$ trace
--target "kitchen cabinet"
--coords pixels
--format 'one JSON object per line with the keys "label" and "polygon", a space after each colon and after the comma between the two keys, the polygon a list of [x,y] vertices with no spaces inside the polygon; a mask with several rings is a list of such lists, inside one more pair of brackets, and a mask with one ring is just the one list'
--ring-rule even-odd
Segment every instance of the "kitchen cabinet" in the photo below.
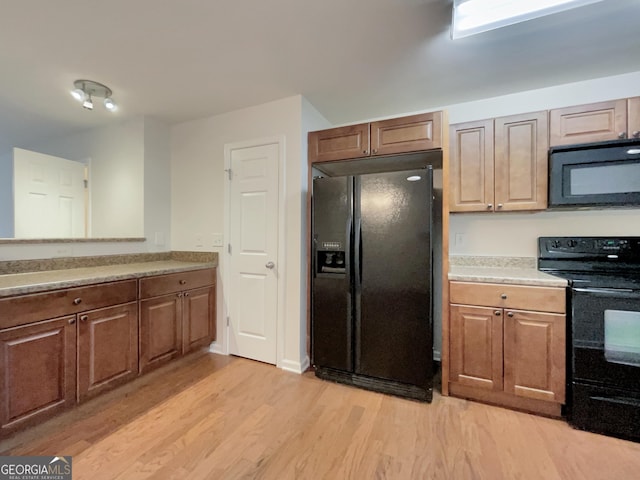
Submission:
{"label": "kitchen cabinet", "polygon": [[0,437],[50,417],[76,404],[76,315],[71,315],[28,325],[0,330],[0,382]]}
{"label": "kitchen cabinet", "polygon": [[151,370],[183,354],[210,343],[215,339],[215,269],[205,269],[194,271],[149,277],[140,280],[140,344],[139,367],[141,373]]}
{"label": "kitchen cabinet", "polygon": [[360,158],[374,155],[385,155],[411,152],[441,148],[442,139],[442,112],[432,112],[410,116],[311,132],[308,136],[308,158],[310,163]]}
{"label": "kitchen cabinet", "polygon": [[622,99],[550,110],[550,145],[554,146],[587,143],[629,138],[640,138],[639,106],[637,97],[629,99]]}
{"label": "kitchen cabinet", "polygon": [[4,434],[52,416],[76,403],[120,384],[137,375],[137,280],[129,280],[36,294],[17,296],[0,300],[0,343],[2,349],[0,363],[0,380],[5,387],[1,393],[0,428]]}
{"label": "kitchen cabinet", "polygon": [[452,125],[451,130],[451,166],[450,211],[455,212],[486,211],[494,212],[503,211],[544,210],[547,206],[548,163],[547,159],[548,141],[548,128],[547,113],[543,111]]}
{"label": "kitchen cabinet", "polygon": [[565,305],[565,289],[561,288],[458,282],[450,282],[450,348],[449,391],[454,395],[544,414],[559,416],[561,404],[565,401],[566,328]]}
{"label": "kitchen cabinet", "polygon": [[78,316],[78,401],[82,402],[116,386],[125,383],[138,375],[138,322],[137,301],[127,304],[86,312]]}

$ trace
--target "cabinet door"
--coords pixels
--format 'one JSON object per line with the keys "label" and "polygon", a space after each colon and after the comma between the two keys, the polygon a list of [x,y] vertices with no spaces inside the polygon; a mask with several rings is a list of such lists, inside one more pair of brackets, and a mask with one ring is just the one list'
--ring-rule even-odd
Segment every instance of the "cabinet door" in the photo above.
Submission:
{"label": "cabinet door", "polygon": [[547,205],[548,163],[548,130],[547,111],[496,118],[495,121],[495,211],[536,210],[545,210]]}
{"label": "cabinet door", "polygon": [[185,353],[210,344],[215,338],[215,287],[208,287],[185,292],[183,299],[183,353]]}
{"label": "cabinet door", "polygon": [[182,348],[182,292],[146,300],[140,301],[140,344],[139,367],[141,373],[145,372],[170,360],[180,355]]}
{"label": "cabinet door", "polygon": [[0,427],[4,434],[52,416],[74,404],[76,395],[76,319],[74,315],[21,327],[7,329],[0,332],[0,408]]}
{"label": "cabinet door", "polygon": [[628,130],[630,137],[635,138],[640,138],[640,97],[635,97],[628,100]]}
{"label": "cabinet door", "polygon": [[623,99],[591,104],[574,106],[550,111],[550,145],[554,146],[595,142],[625,138],[627,130],[627,101]]}
{"label": "cabinet door", "polygon": [[78,368],[78,400],[82,401],[123,383],[137,376],[138,370],[138,319],[136,302],[127,304],[84,313],[79,315]]}
{"label": "cabinet door", "polygon": [[442,112],[433,112],[371,123],[371,155],[378,155],[403,153],[440,148],[442,143]]}
{"label": "cabinet door", "polygon": [[565,365],[566,349],[565,338],[566,320],[564,315],[551,314],[523,311],[507,310],[504,322],[504,391],[520,397],[564,403],[565,397]]}
{"label": "cabinet door", "polygon": [[492,308],[458,305],[450,305],[450,381],[468,386],[481,388],[487,390],[500,391],[503,387],[502,379],[503,375],[502,364],[502,310]]}
{"label": "cabinet door", "polygon": [[308,159],[310,163],[317,162],[330,161],[363,157],[369,155],[369,123],[336,128],[313,132],[308,133]]}
{"label": "cabinet door", "polygon": [[494,128],[493,119],[481,121],[452,125],[450,131],[451,140],[450,199],[450,211],[457,212],[480,211],[492,211],[494,202]]}

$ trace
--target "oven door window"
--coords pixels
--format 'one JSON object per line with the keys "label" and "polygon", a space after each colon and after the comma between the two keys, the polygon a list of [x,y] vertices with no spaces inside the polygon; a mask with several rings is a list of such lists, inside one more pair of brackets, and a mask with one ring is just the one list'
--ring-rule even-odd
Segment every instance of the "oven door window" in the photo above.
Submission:
{"label": "oven door window", "polygon": [[571,339],[572,373],[573,381],[586,381],[640,391],[640,291],[590,288],[573,288],[571,298]]}
{"label": "oven door window", "polygon": [[606,360],[610,362],[636,366],[640,366],[640,312],[616,310],[604,310],[604,342],[605,356]]}

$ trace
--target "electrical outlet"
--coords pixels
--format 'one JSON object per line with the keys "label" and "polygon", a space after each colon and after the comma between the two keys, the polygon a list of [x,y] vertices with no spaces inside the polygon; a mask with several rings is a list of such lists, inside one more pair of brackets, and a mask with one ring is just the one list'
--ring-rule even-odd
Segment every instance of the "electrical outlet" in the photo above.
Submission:
{"label": "electrical outlet", "polygon": [[215,233],[211,235],[211,242],[213,247],[222,247],[224,243],[224,238],[223,234]]}

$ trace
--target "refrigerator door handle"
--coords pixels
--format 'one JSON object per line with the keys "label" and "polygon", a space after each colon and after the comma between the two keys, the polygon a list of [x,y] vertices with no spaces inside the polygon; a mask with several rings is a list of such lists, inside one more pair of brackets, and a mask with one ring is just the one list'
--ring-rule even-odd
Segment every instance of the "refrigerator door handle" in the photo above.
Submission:
{"label": "refrigerator door handle", "polygon": [[356,266],[355,271],[355,282],[356,292],[359,293],[361,292],[362,280],[362,232],[361,219],[358,217],[356,220],[354,240],[354,258]]}

